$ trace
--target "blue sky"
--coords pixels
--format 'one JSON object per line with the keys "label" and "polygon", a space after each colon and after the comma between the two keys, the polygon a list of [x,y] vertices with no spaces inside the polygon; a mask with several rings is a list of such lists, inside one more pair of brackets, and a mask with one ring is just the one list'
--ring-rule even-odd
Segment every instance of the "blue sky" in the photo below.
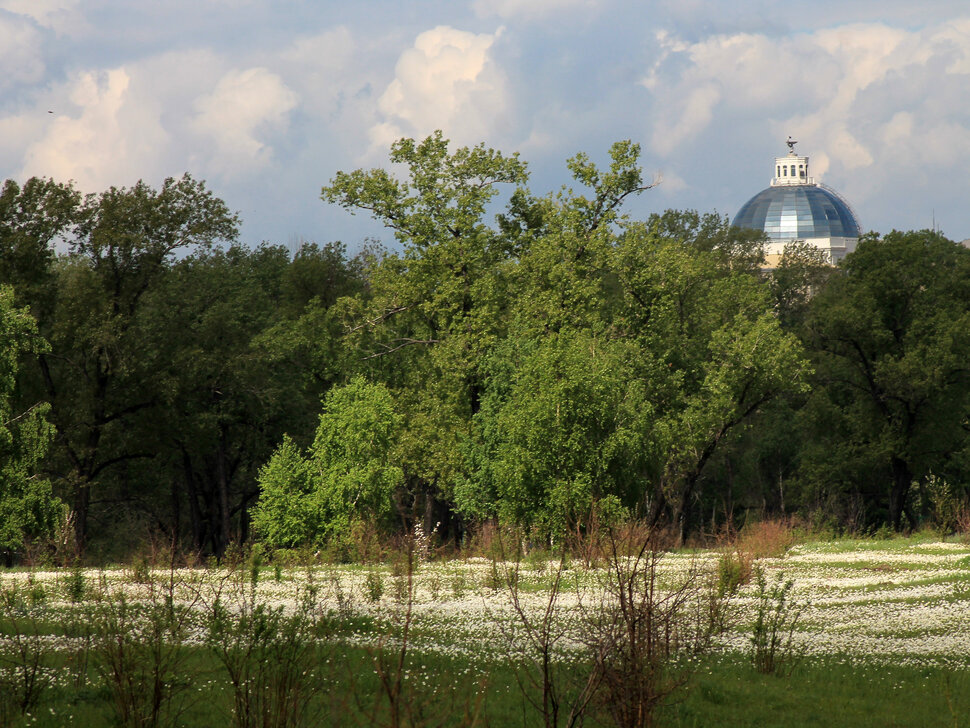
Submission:
{"label": "blue sky", "polygon": [[319,201],[320,188],[339,170],[383,165],[390,142],[402,136],[422,137],[439,128],[458,145],[484,143],[529,161],[533,193],[545,193],[569,182],[564,160],[581,150],[602,161],[611,142],[629,138],[641,143],[646,176],[662,173],[663,183],[627,207],[636,217],[673,207],[731,214],[768,183],[788,134],[799,140],[798,152],[809,155],[815,176],[850,200],[865,230],[915,229],[937,225],[953,239],[970,238],[970,7],[964,2],[773,0],[732,3],[709,0],[332,0],[0,0],[0,178],[54,177],[90,192],[189,172],[202,179],[243,218],[243,243],[343,240],[352,251],[368,236],[391,240],[377,224]]}

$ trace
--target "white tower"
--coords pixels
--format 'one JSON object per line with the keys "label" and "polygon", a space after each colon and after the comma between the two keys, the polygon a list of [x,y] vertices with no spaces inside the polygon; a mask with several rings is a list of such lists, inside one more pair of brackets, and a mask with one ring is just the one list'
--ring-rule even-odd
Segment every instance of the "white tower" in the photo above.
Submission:
{"label": "white tower", "polygon": [[815,184],[814,179],[809,174],[809,157],[797,155],[794,150],[795,141],[789,136],[787,143],[789,151],[785,157],[775,157],[775,176],[771,182],[771,186]]}

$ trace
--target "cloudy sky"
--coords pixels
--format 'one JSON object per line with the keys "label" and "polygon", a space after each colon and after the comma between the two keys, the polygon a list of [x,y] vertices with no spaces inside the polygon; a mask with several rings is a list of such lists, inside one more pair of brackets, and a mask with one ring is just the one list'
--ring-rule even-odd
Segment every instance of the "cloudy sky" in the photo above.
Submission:
{"label": "cloudy sky", "polygon": [[376,224],[319,201],[320,188],[339,170],[381,165],[392,140],[403,136],[422,137],[439,128],[457,144],[485,143],[529,161],[532,191],[543,194],[568,182],[564,160],[581,150],[602,161],[611,142],[630,138],[642,144],[646,175],[662,172],[663,183],[627,208],[638,217],[672,207],[731,214],[768,183],[788,134],[799,140],[798,152],[810,155],[814,175],[849,199],[866,230],[939,227],[953,239],[970,238],[970,7],[965,0],[739,0],[223,0],[0,0],[0,179],[48,176],[91,192],[190,172],[203,180],[243,217],[243,243],[344,240],[353,251],[366,236],[388,237]]}

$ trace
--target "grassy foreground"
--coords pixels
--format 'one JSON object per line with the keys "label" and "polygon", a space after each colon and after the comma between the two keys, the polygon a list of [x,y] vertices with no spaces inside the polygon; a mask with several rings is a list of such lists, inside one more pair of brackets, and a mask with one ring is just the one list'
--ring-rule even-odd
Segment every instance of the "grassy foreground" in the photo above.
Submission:
{"label": "grassy foreground", "polygon": [[[483,559],[420,563],[409,571],[401,563],[281,567],[241,564],[235,569],[154,570],[144,567],[110,570],[12,571],[0,577],[0,726],[221,725],[405,725],[543,725],[536,653],[528,634],[548,613],[554,670],[549,673],[565,706],[573,700],[589,671],[590,618],[608,605],[606,569],[573,561],[561,572],[557,563],[534,556],[519,564]],[[970,721],[970,547],[964,544],[900,539],[796,545],[771,558],[736,552],[668,553],[659,562],[656,580],[661,592],[700,574],[725,584],[725,564],[763,569],[767,585],[791,582],[789,622],[783,625],[775,675],[754,670],[751,643],[761,604],[756,579],[723,594],[724,623],[707,649],[664,670],[691,678],[655,712],[656,724],[680,726],[954,726]],[[608,704],[595,696],[584,713],[587,724],[612,724]],[[35,690],[29,707],[19,703],[32,674]]]}
{"label": "grassy foreground", "polygon": [[[804,661],[788,679],[758,674],[746,661],[715,657],[704,662],[689,688],[674,703],[658,712],[657,726],[817,727],[844,726],[943,728],[966,725],[970,710],[970,675],[966,670],[902,667],[880,664],[848,664],[822,659]],[[359,648],[349,648],[341,658],[349,668],[346,680],[331,680],[306,715],[306,725],[369,725],[387,722],[386,712],[375,712],[370,704],[380,691],[370,667],[371,654]],[[106,690],[93,685],[81,690],[53,688],[36,714],[10,724],[58,728],[62,726],[110,726],[118,723]],[[504,665],[492,665],[478,714],[479,724],[495,726],[542,726],[542,719],[523,700],[512,672]],[[231,725],[233,706],[230,687],[217,678],[218,664],[201,659],[195,667],[209,676],[200,679],[171,724],[189,726]],[[469,713],[461,691],[479,689],[477,682],[450,683],[446,676],[462,672],[464,665],[443,657],[423,658],[426,669],[438,676],[434,681],[440,689],[454,688],[454,692],[423,704],[421,708],[430,725],[467,725]],[[609,724],[591,717],[589,725]],[[355,699],[347,690],[359,693]]]}

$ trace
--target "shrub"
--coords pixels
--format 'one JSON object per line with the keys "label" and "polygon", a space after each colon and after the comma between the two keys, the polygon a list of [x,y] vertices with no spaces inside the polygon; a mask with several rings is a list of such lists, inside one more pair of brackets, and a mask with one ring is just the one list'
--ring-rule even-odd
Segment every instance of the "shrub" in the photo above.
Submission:
{"label": "shrub", "polygon": [[962,541],[966,542],[970,542],[970,502],[965,502],[958,510],[956,518],[956,531]]}
{"label": "shrub", "polygon": [[752,574],[752,556],[747,552],[735,547],[736,549],[723,551],[718,561],[717,574],[717,580],[718,590],[721,595],[733,595],[739,587],[749,582]]}
{"label": "shrub", "polygon": [[262,728],[266,726],[289,728],[315,724],[311,709],[313,698],[322,691],[324,683],[319,671],[328,661],[319,658],[317,643],[318,621],[315,614],[315,591],[312,587],[304,590],[293,614],[287,614],[283,607],[272,607],[257,601],[254,589],[247,594],[244,586],[229,596],[231,604],[220,597],[210,607],[205,643],[221,664],[228,678],[233,698],[232,725],[238,728]]}
{"label": "shrub", "polygon": [[87,585],[84,571],[79,562],[75,561],[75,563],[64,579],[63,584],[65,595],[71,603],[78,603],[84,600],[87,593]]}
{"label": "shrub", "polygon": [[[658,544],[665,542],[665,535],[645,528],[642,524],[625,524],[621,535],[609,528],[604,535],[606,567],[601,573],[601,598],[594,603],[584,603],[580,594],[580,619],[571,618],[561,599],[565,585],[566,561],[563,555],[554,571],[543,608],[529,610],[520,595],[518,562],[505,566],[504,581],[509,591],[515,616],[512,627],[499,623],[518,668],[517,678],[525,700],[540,714],[543,726],[579,726],[596,709],[617,726],[635,728],[651,725],[656,709],[690,680],[699,656],[711,648],[713,637],[724,629],[727,613],[725,595],[717,589],[711,573],[692,563],[686,575],[672,584],[661,584],[660,566],[664,555]],[[586,646],[579,660],[565,660],[562,652],[570,643]]]}
{"label": "shrub", "polygon": [[661,586],[659,568],[664,555],[652,538],[642,541],[633,556],[625,556],[634,544],[611,539],[604,602],[587,616],[587,640],[599,670],[597,693],[600,705],[616,725],[625,728],[640,728],[652,725],[655,711],[688,682],[697,664],[697,658],[711,648],[714,636],[723,630],[727,613],[724,593],[712,585],[712,575],[693,563],[683,578],[671,585]]}
{"label": "shrub", "polygon": [[289,547],[309,543],[342,542],[359,521],[384,521],[393,513],[392,494],[403,479],[402,469],[390,463],[390,454],[396,441],[401,421],[389,391],[381,385],[368,383],[361,376],[346,385],[332,389],[326,396],[313,444],[306,457],[288,436],[259,474],[260,501],[253,513],[253,529],[273,547]]}
{"label": "shrub", "polygon": [[782,573],[778,574],[773,584],[769,585],[762,569],[755,567],[755,574],[758,591],[758,602],[756,619],[751,639],[753,664],[758,671],[765,674],[777,674],[785,666],[790,668],[793,664],[795,654],[793,638],[798,619],[804,607],[792,600],[793,580],[785,581]]}
{"label": "shrub", "polygon": [[531,610],[521,595],[520,560],[501,562],[501,574],[496,573],[508,590],[514,614],[514,622],[510,625],[501,620],[495,624],[505,637],[510,655],[516,668],[516,678],[524,701],[541,716],[542,724],[547,727],[581,725],[595,695],[599,677],[598,664],[595,659],[574,663],[562,654],[565,644],[579,641],[582,637],[573,620],[567,619],[561,598],[566,585],[567,562],[564,549],[551,571],[547,597],[541,609]]}
{"label": "shrub", "polygon": [[745,526],[739,534],[736,546],[739,551],[747,552],[753,560],[768,557],[781,557],[795,542],[795,531],[791,520],[786,518],[761,521]]}
{"label": "shrub", "polygon": [[0,695],[0,726],[10,726],[22,716],[36,707],[53,682],[53,674],[50,663],[53,649],[52,644],[40,634],[38,620],[38,607],[30,605],[23,599],[25,595],[14,587],[0,590]]}
{"label": "shrub", "polygon": [[183,706],[179,698],[186,697],[193,681],[189,669],[189,651],[184,644],[194,629],[193,604],[179,603],[175,598],[176,583],[173,571],[166,585],[149,583],[146,601],[139,602],[131,601],[122,593],[106,595],[87,615],[91,630],[91,651],[94,667],[111,695],[113,709],[119,725],[134,728],[153,728],[158,725],[176,725]]}
{"label": "shrub", "polygon": [[376,569],[372,569],[367,572],[365,580],[365,586],[368,598],[372,602],[379,602],[384,592],[384,586],[382,574]]}

